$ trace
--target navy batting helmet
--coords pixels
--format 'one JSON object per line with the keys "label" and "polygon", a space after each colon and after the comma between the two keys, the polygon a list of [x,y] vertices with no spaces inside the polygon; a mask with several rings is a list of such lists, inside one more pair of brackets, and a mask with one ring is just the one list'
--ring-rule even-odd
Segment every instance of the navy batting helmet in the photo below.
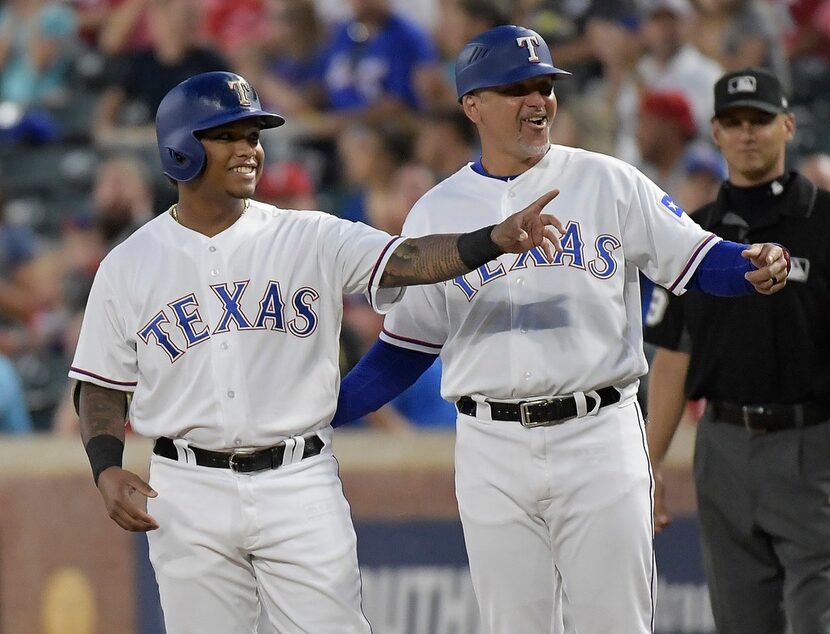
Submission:
{"label": "navy batting helmet", "polygon": [[475,90],[507,85],[540,76],[560,76],[572,74],[554,66],[550,51],[544,39],[535,31],[515,25],[502,25],[481,33],[465,45],[458,57],[455,71],[458,99]]}
{"label": "navy batting helmet", "polygon": [[273,128],[284,124],[282,116],[262,110],[257,93],[243,77],[230,72],[217,71],[196,75],[180,83],[167,93],[160,104],[156,116],[156,134],[164,174],[178,182],[190,181],[199,175],[204,167],[206,156],[203,144],[195,137],[198,132],[247,118],[259,118],[261,128]]}

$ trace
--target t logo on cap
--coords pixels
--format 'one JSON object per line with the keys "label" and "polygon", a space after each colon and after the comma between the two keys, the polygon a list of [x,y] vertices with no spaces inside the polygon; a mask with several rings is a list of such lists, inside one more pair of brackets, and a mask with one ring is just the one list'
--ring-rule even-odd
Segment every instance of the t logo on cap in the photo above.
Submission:
{"label": "t logo on cap", "polygon": [[517,45],[521,48],[527,47],[529,52],[528,61],[534,63],[539,63],[541,60],[536,51],[536,48],[539,43],[535,36],[524,36],[516,38]]}
{"label": "t logo on cap", "polygon": [[755,77],[747,75],[741,76],[730,78],[728,85],[728,92],[732,94],[740,92],[756,92],[757,82]]}
{"label": "t logo on cap", "polygon": [[253,90],[249,84],[245,81],[240,79],[241,80],[233,80],[227,82],[230,89],[235,92],[241,106],[246,107],[252,106],[250,97],[253,92]]}

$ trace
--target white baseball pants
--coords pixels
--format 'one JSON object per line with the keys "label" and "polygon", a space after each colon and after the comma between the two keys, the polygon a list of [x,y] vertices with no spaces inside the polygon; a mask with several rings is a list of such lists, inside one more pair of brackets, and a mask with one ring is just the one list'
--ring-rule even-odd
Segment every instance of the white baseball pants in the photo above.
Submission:
{"label": "white baseball pants", "polygon": [[[573,419],[559,425],[526,429],[519,422],[493,421],[459,414],[456,445],[456,489],[475,592],[480,606],[483,634],[558,634],[565,630],[585,634],[644,634],[653,632],[656,574],[653,546],[652,502],[653,488],[642,415],[634,397],[635,389],[620,402],[600,409],[596,415]],[[565,624],[558,601],[558,592],[563,591]]]}
{"label": "white baseball pants", "polygon": [[368,634],[371,630],[362,612],[355,532],[333,454],[327,446],[320,455],[276,469],[241,475],[225,469],[203,467],[152,456],[150,482],[159,496],[148,501],[148,510],[157,520],[161,528],[148,534],[151,559],[159,586],[166,628],[169,634],[255,634],[261,604],[273,630],[282,634]]}

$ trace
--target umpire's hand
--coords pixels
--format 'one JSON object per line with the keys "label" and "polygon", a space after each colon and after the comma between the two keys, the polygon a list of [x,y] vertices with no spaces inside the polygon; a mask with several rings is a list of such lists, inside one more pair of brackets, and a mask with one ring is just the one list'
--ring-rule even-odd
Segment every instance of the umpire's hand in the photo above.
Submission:
{"label": "umpire's hand", "polygon": [[104,501],[109,516],[123,529],[136,532],[145,532],[158,529],[159,525],[154,518],[147,513],[133,500],[133,494],[137,493],[147,497],[156,497],[157,493],[150,485],[137,475],[119,467],[114,466],[106,469],[99,474],[98,487]]}
{"label": "umpire's hand", "polygon": [[786,283],[790,267],[789,251],[779,245],[771,243],[753,244],[742,252],[743,257],[750,260],[757,270],[752,271],[745,274],[745,279],[750,282],[758,293],[770,295],[783,289]]}

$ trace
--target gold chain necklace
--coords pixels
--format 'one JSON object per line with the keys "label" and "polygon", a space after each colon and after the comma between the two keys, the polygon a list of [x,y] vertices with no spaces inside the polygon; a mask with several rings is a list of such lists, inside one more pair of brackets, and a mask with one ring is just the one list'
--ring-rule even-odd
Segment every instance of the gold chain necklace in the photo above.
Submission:
{"label": "gold chain necklace", "polygon": [[[170,209],[170,214],[175,221],[180,224],[178,212],[178,203],[174,203]],[[250,199],[244,199],[244,204],[242,214],[244,214],[248,209],[250,205]]]}

